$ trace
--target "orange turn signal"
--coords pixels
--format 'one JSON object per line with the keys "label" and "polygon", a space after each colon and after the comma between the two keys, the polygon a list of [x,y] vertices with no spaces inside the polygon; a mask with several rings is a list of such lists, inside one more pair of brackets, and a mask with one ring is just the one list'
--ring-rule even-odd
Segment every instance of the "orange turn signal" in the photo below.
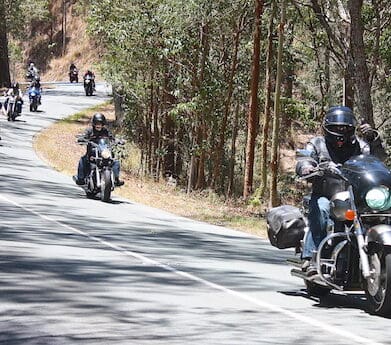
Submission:
{"label": "orange turn signal", "polygon": [[356,216],[356,212],[354,210],[348,209],[345,213],[345,219],[350,221],[354,220],[355,216]]}

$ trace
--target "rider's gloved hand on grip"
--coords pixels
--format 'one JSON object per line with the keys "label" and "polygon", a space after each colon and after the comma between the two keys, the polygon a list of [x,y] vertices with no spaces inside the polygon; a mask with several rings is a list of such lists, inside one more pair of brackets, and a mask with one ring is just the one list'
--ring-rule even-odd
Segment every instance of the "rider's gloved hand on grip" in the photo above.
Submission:
{"label": "rider's gloved hand on grip", "polygon": [[310,173],[314,172],[315,168],[315,167],[311,165],[306,165],[308,166],[304,166],[301,168],[300,175],[303,176],[309,175]]}
{"label": "rider's gloved hand on grip", "polygon": [[377,135],[376,136],[376,131],[372,128],[370,124],[366,123],[364,123],[360,125],[359,129],[362,134],[363,137],[366,141],[371,142],[375,140]]}

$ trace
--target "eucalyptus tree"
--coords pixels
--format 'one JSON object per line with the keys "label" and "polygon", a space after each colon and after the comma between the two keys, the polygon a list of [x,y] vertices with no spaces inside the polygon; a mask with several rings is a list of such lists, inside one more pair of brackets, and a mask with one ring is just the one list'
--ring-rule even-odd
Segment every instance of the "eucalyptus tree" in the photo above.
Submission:
{"label": "eucalyptus tree", "polygon": [[216,171],[225,163],[226,136],[229,131],[229,122],[234,119],[234,96],[240,93],[235,90],[235,86],[245,89],[247,78],[239,64],[248,58],[243,54],[246,40],[241,44],[238,29],[241,33],[249,19],[246,9],[249,5],[249,1],[191,1],[174,0],[156,1],[103,1],[92,1],[90,5],[89,30],[104,49],[104,61],[102,68],[107,80],[120,87],[124,98],[127,130],[139,144],[142,151],[144,171],[157,177],[163,173],[182,174],[188,181],[188,190],[201,189],[218,179]]}
{"label": "eucalyptus tree", "polygon": [[28,25],[37,20],[41,20],[48,17],[49,14],[48,7],[49,0],[37,0],[33,2],[18,0],[0,0],[0,82],[0,86],[8,85],[10,81],[9,54],[10,51],[8,47],[10,36],[20,40],[24,39],[26,36],[26,31],[31,27]]}
{"label": "eucalyptus tree", "polygon": [[255,0],[254,3],[255,14],[254,18],[253,45],[252,65],[250,95],[247,125],[248,129],[246,151],[246,164],[243,191],[243,196],[245,199],[249,197],[253,190],[254,165],[255,145],[259,122],[258,103],[259,78],[260,72],[261,22],[264,4],[263,0]]}

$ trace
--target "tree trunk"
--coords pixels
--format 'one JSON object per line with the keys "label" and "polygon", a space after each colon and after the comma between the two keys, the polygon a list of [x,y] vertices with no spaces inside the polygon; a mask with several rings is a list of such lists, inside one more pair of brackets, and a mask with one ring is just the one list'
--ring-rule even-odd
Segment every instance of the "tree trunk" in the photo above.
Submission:
{"label": "tree trunk", "polygon": [[349,57],[348,62],[345,71],[344,77],[343,94],[343,104],[348,107],[350,107],[353,111],[354,103],[354,83],[353,79],[354,73],[354,67],[353,60]]}
{"label": "tree trunk", "polygon": [[7,88],[10,84],[10,77],[9,62],[8,47],[7,30],[7,26],[5,18],[5,4],[4,0],[0,0],[0,87],[7,86]]}
{"label": "tree trunk", "polygon": [[234,178],[235,164],[236,146],[236,142],[238,130],[238,126],[239,110],[240,103],[238,102],[236,106],[233,125],[232,133],[231,148],[229,163],[228,172],[228,181],[227,194],[228,196],[232,196],[233,192]]}
{"label": "tree trunk", "polygon": [[286,13],[286,0],[282,0],[281,19],[279,29],[278,54],[276,84],[274,106],[273,136],[272,139],[271,166],[271,174],[270,197],[270,206],[274,207],[279,204],[279,198],[277,190],[278,172],[278,165],[279,161],[278,156],[279,146],[279,142],[278,138],[279,134],[280,112],[280,98],[281,90],[282,68],[283,45],[284,39],[284,29]]}
{"label": "tree trunk", "polygon": [[368,68],[367,64],[363,37],[364,33],[364,28],[361,16],[361,12],[363,4],[363,0],[348,0],[348,7],[351,19],[351,30],[350,39],[351,43],[350,45],[354,63],[355,77],[355,84],[357,91],[358,108],[361,118],[372,125],[374,125],[373,116],[373,105],[371,95],[371,91]]}
{"label": "tree trunk", "polygon": [[260,196],[264,196],[266,191],[267,183],[267,167],[268,157],[267,153],[269,137],[270,119],[271,96],[272,88],[272,69],[273,47],[273,38],[274,18],[276,15],[277,8],[275,0],[272,0],[272,6],[268,31],[268,45],[266,59],[266,66],[265,87],[266,93],[265,97],[264,114],[262,130],[261,157],[261,184],[259,192]]}
{"label": "tree trunk", "polygon": [[121,127],[123,123],[125,115],[125,113],[123,107],[123,103],[124,97],[119,86],[113,86],[113,98],[115,114],[115,124],[117,127]]}
{"label": "tree trunk", "polygon": [[[206,154],[204,144],[206,141],[207,137],[205,120],[203,111],[198,112],[199,121],[198,126],[198,144],[200,149],[200,153],[199,158],[197,169],[197,176],[196,189],[205,189],[205,168]],[[205,77],[205,73],[206,61],[209,54],[209,28],[207,23],[203,23],[201,27],[201,46],[202,52],[200,64],[200,75],[198,81],[198,92],[202,86]]]}
{"label": "tree trunk", "polygon": [[227,98],[225,104],[224,110],[224,114],[217,147],[215,157],[213,174],[212,178],[211,187],[215,189],[218,188],[219,180],[222,181],[221,175],[221,167],[223,159],[223,155],[225,143],[226,130],[231,103],[233,91],[234,81],[235,74],[237,69],[238,53],[240,38],[240,34],[243,28],[244,23],[243,21],[244,17],[242,14],[239,18],[234,36],[234,49],[228,82],[227,94]]}
{"label": "tree trunk", "polygon": [[245,174],[244,179],[243,197],[246,199],[250,196],[253,190],[254,157],[255,152],[255,142],[259,123],[258,106],[258,92],[259,84],[260,62],[260,44],[261,22],[264,0],[255,0],[255,18],[253,38],[253,55],[252,62],[251,85],[249,107],[247,124],[248,128],[246,150]]}

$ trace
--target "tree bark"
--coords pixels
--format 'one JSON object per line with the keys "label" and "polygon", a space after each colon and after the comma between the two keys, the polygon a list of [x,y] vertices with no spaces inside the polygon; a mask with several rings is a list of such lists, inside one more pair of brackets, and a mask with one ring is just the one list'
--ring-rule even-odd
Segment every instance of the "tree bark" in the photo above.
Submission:
{"label": "tree bark", "polygon": [[282,68],[283,45],[284,39],[284,29],[286,13],[286,0],[282,0],[281,14],[281,18],[279,28],[278,54],[277,65],[276,87],[275,92],[274,109],[273,132],[272,142],[271,163],[271,173],[270,196],[270,206],[274,207],[279,204],[279,198],[277,190],[278,172],[278,167],[279,159],[278,155],[279,147],[279,142],[278,137],[279,133],[280,113],[280,98],[281,90]]}
{"label": "tree bark", "polygon": [[10,79],[9,60],[8,49],[7,26],[5,16],[5,4],[4,0],[0,0],[0,87],[7,86],[7,88],[10,84]]}
{"label": "tree bark", "polygon": [[268,30],[268,45],[266,59],[266,66],[265,87],[266,93],[265,97],[264,114],[262,130],[261,157],[261,184],[259,194],[261,196],[265,195],[267,184],[267,169],[268,157],[267,153],[269,137],[270,121],[271,114],[270,113],[271,103],[272,81],[272,69],[273,47],[273,36],[274,18],[276,14],[277,9],[276,2],[273,0],[272,5]]}
{"label": "tree bark", "polygon": [[253,38],[253,55],[252,62],[251,85],[249,107],[247,124],[248,128],[246,150],[246,157],[244,183],[243,196],[246,199],[252,194],[253,188],[254,160],[255,150],[255,142],[259,123],[258,106],[258,93],[259,83],[260,61],[260,45],[261,23],[261,18],[263,11],[264,0],[255,0],[255,18]]}
{"label": "tree bark", "polygon": [[373,126],[374,125],[373,116],[373,105],[371,95],[371,91],[368,66],[366,60],[365,47],[363,38],[364,32],[364,27],[362,22],[361,13],[363,4],[363,0],[348,0],[348,7],[351,19],[350,47],[354,62],[355,78],[355,84],[357,91],[358,110],[361,118]]}
{"label": "tree bark", "polygon": [[353,78],[354,74],[354,63],[351,57],[349,57],[345,70],[344,76],[343,95],[343,104],[353,110],[354,106],[354,82]]}
{"label": "tree bark", "polygon": [[228,171],[228,181],[227,194],[229,197],[232,196],[233,192],[234,180],[235,162],[236,148],[236,142],[238,130],[239,108],[239,101],[236,106],[235,114],[234,117],[232,134],[231,145],[231,149],[229,162]]}

